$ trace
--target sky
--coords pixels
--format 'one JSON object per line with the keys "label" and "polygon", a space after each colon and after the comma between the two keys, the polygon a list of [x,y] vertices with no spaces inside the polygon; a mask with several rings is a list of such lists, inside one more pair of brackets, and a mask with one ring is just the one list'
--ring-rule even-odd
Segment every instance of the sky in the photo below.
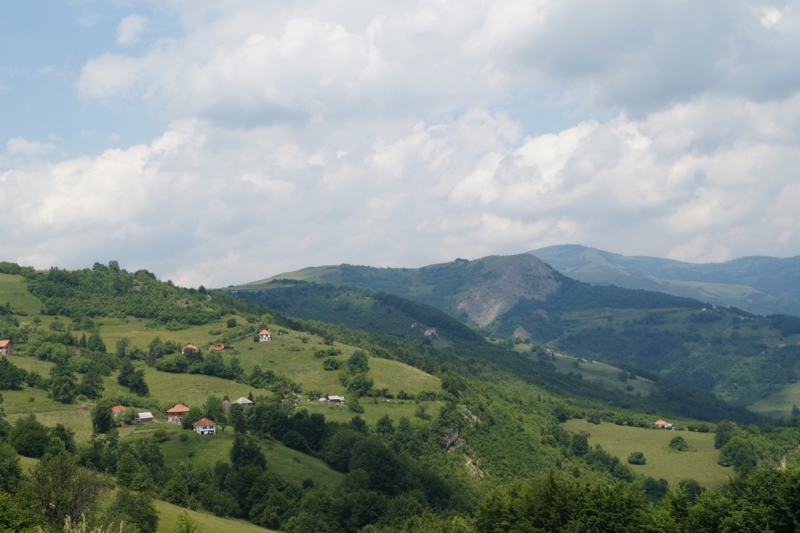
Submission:
{"label": "sky", "polygon": [[182,286],[227,286],[309,266],[344,263],[408,267],[495,254],[514,254],[549,245],[578,243],[628,255],[648,255],[695,262],[716,262],[749,255],[796,256],[800,248],[800,1],[464,0],[399,1],[127,0],[25,1],[0,3],[0,259],[38,267],[83,268],[117,259],[126,270],[145,268]]}

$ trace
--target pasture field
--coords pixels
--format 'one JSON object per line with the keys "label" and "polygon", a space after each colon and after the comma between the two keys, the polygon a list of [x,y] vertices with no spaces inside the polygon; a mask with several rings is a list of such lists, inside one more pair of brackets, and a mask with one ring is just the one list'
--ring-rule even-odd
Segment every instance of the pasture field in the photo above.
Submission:
{"label": "pasture field", "polygon": [[[599,444],[608,452],[618,457],[626,464],[628,456],[636,450],[645,454],[646,465],[628,465],[637,473],[667,480],[671,486],[676,486],[683,479],[695,479],[702,487],[715,488],[728,481],[734,474],[732,469],[717,465],[719,453],[713,446],[714,434],[682,431],[657,430],[615,425],[610,423],[591,424],[584,420],[570,420],[563,424],[564,428],[573,432],[583,431],[590,433],[589,442],[591,446]],[[687,452],[677,452],[668,448],[669,441],[676,436],[682,436],[692,449]]]}
{"label": "pasture field", "polygon": [[268,533],[272,531],[254,525],[248,522],[241,520],[229,519],[217,517],[209,514],[188,510],[168,503],[160,500],[154,500],[154,504],[159,514],[159,520],[157,533],[169,533],[175,525],[178,515],[183,512],[187,512],[192,519],[199,523],[205,533]]}
{"label": "pasture field", "polygon": [[[363,398],[358,401],[364,409],[364,413],[357,414],[349,411],[347,407],[334,405],[320,406],[315,402],[302,402],[302,408],[307,409],[311,414],[320,413],[328,420],[339,422],[348,422],[355,416],[359,416],[369,424],[374,424],[382,417],[387,415],[396,423],[402,417],[406,417],[413,421],[417,419],[413,416],[419,407],[414,401],[401,401],[397,400],[383,401],[379,399],[377,404],[370,398]],[[425,402],[428,406],[428,413],[433,419],[437,416],[443,404],[436,401]]]}
{"label": "pasture field", "polygon": [[[27,283],[24,277],[18,275],[0,274],[0,306],[8,302],[16,313],[21,311],[30,315],[36,315],[40,313],[42,306],[41,301],[30,293],[27,289]],[[20,318],[22,322],[28,322],[27,317],[23,316]]]}
{"label": "pasture field", "polygon": [[[130,439],[150,438],[156,429],[164,427],[169,431],[170,440],[163,442],[161,446],[167,464],[176,464],[180,462],[197,466],[212,466],[218,461],[228,462],[230,458],[229,454],[235,434],[231,427],[214,435],[201,436],[190,430],[183,430],[178,426],[170,424],[154,424],[130,433]],[[269,468],[288,480],[300,483],[306,479],[313,479],[317,487],[337,488],[343,480],[344,475],[331,469],[321,460],[286,447],[279,443],[263,443],[262,448]],[[189,438],[183,443],[179,438],[182,433]]]}
{"label": "pasture field", "polygon": [[[574,357],[562,354],[555,354],[555,359],[548,361],[556,366],[557,372],[566,373],[572,372],[576,374],[580,373],[584,380],[595,379],[601,380],[602,386],[607,388],[625,390],[628,385],[633,387],[633,391],[625,391],[631,394],[640,393],[645,396],[650,394],[657,386],[651,381],[641,377],[634,380],[629,379],[625,382],[619,381],[618,376],[622,370],[618,368],[599,361],[595,361],[589,362],[584,360],[580,360]],[[578,361],[578,369],[573,365]]]}
{"label": "pasture field", "polygon": [[747,409],[772,417],[785,417],[791,414],[793,406],[797,405],[800,406],[800,382],[787,385],[777,392],[750,405]]}
{"label": "pasture field", "polygon": [[[204,325],[194,326],[175,331],[168,330],[163,327],[153,328],[146,327],[148,320],[132,317],[128,317],[124,319],[112,318],[97,318],[94,323],[99,327],[99,331],[109,351],[113,352],[116,342],[125,337],[130,341],[132,346],[137,346],[145,350],[155,337],[159,337],[163,341],[173,341],[182,345],[190,343],[202,347],[230,333],[226,325],[228,318],[235,318],[240,326],[248,324],[246,319],[237,315],[230,315]],[[251,335],[246,340],[252,342]]]}
{"label": "pasture field", "polygon": [[[61,424],[75,432],[75,441],[85,441],[89,440],[92,434],[91,415],[88,409],[84,411],[79,409],[77,405],[72,405],[70,410],[35,412],[36,419],[45,426],[54,428],[57,424]],[[7,418],[11,424],[18,418],[28,416],[25,414],[9,414]]]}

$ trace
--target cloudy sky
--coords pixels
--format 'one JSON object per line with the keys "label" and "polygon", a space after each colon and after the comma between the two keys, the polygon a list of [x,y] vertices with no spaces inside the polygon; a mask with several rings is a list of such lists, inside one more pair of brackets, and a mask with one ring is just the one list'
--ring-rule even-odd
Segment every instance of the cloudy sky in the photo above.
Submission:
{"label": "cloudy sky", "polygon": [[247,281],[310,265],[347,263],[383,266],[413,266],[492,254],[510,254],[552,244],[579,243],[629,255],[651,255],[698,262],[719,261],[746,255],[800,256],[800,2],[641,0],[358,1],[168,0],[29,0],[0,4],[0,258],[44,268],[54,265],[75,268],[115,259],[128,269],[146,268],[181,285],[219,286]]}

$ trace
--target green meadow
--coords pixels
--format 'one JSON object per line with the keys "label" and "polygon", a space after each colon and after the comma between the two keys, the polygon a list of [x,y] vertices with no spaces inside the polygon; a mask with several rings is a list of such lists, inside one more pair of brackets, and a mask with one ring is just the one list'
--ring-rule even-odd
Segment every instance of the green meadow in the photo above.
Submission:
{"label": "green meadow", "polygon": [[791,415],[793,406],[797,405],[800,406],[800,383],[794,383],[785,386],[777,392],[756,402],[748,407],[750,410],[773,417],[783,417]]}
{"label": "green meadow", "polygon": [[190,518],[197,522],[205,533],[268,533],[272,530],[262,528],[242,520],[229,519],[217,517],[210,514],[193,511],[158,500],[154,500],[155,507],[159,514],[159,520],[157,533],[170,533],[176,522],[179,514],[187,512]]}
{"label": "green meadow", "polygon": [[[16,313],[22,312],[31,315],[35,315],[41,312],[42,302],[28,292],[25,278],[19,275],[0,274],[0,304],[4,305],[8,301],[13,309]],[[23,316],[20,321],[27,322],[26,317]]]}
{"label": "green meadow", "polygon": [[[719,453],[713,446],[714,434],[683,431],[658,430],[616,425],[611,423],[591,424],[584,420],[570,420],[563,424],[566,429],[573,432],[588,431],[590,446],[600,444],[606,451],[618,457],[626,464],[628,456],[635,451],[645,453],[646,465],[628,465],[637,473],[667,480],[672,486],[676,486],[682,479],[695,479],[702,486],[708,488],[716,487],[728,481],[734,474],[732,469],[717,465]],[[668,448],[669,440],[678,435],[684,438],[692,450],[685,452],[678,452]]]}

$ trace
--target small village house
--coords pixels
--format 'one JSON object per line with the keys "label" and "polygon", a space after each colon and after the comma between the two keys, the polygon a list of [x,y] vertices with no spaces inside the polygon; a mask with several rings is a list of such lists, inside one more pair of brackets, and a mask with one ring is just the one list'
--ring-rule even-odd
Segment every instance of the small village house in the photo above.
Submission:
{"label": "small village house", "polygon": [[246,408],[250,407],[254,405],[254,402],[245,397],[241,397],[231,403],[235,403],[241,405]]}
{"label": "small village house", "polygon": [[185,355],[187,351],[199,351],[197,347],[195,345],[191,344],[186,344],[181,350],[181,355]]}
{"label": "small village house", "polygon": [[270,332],[266,329],[262,329],[258,334],[258,338],[259,342],[266,342],[271,341],[271,336]]}
{"label": "small village house", "polygon": [[13,345],[10,340],[0,340],[0,355],[13,355]]}
{"label": "small village house", "polygon": [[214,434],[216,433],[216,424],[212,421],[206,418],[203,418],[193,423],[194,431],[198,433],[199,435]]}
{"label": "small village house", "polygon": [[150,423],[154,421],[154,418],[151,412],[141,412],[136,415],[136,422],[143,423]]}
{"label": "small village house", "polygon": [[120,405],[118,405],[112,408],[112,414],[114,419],[116,419],[122,415],[123,413],[127,411],[127,407]]}
{"label": "small village house", "polygon": [[181,424],[183,418],[190,410],[188,407],[182,404],[177,404],[172,408],[167,411],[167,422],[175,424]]}
{"label": "small village house", "polygon": [[329,395],[325,398],[327,398],[328,403],[337,404],[341,404],[345,403],[345,398],[341,396],[335,395]]}
{"label": "small village house", "polygon": [[666,429],[673,429],[674,425],[671,423],[661,420],[656,420],[658,421],[654,422],[654,426],[657,428]]}

